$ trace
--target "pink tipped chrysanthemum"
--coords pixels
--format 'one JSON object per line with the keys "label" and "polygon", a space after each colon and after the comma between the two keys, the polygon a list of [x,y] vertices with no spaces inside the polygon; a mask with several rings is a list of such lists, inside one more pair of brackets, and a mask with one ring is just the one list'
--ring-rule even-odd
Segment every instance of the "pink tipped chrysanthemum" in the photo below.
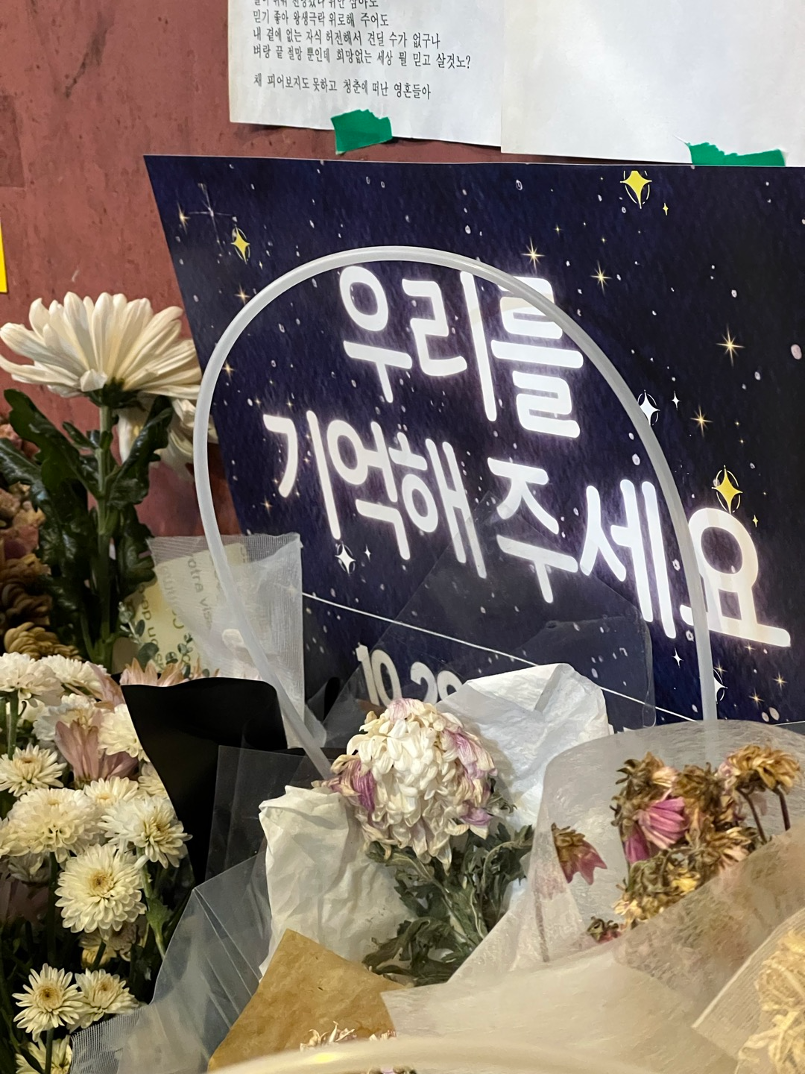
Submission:
{"label": "pink tipped chrysanthemum", "polygon": [[582,834],[570,828],[560,828],[552,823],[552,833],[559,861],[566,879],[570,883],[575,875],[580,874],[588,885],[593,884],[595,868],[607,869],[606,864],[592,845],[586,840]]}
{"label": "pink tipped chrysanthemum", "polygon": [[355,811],[368,841],[376,841],[388,846],[411,847],[423,861],[435,857],[447,864],[451,857],[450,838],[470,830],[482,836],[487,834],[491,816],[486,808],[491,792],[491,781],[495,773],[493,759],[478,739],[455,717],[423,702],[406,699],[394,701],[381,716],[371,715],[360,732],[348,744],[348,752],[333,763],[334,777],[327,785],[345,797]]}
{"label": "pink tipped chrysanthemum", "polygon": [[635,813],[635,822],[649,845],[662,850],[669,849],[682,837],[689,827],[689,822],[686,815],[684,798],[664,798]]}

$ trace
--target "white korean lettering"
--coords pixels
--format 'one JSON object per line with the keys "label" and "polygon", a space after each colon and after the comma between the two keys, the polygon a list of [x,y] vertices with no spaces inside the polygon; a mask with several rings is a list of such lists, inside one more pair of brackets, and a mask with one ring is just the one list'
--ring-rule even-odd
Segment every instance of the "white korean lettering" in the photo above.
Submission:
{"label": "white korean lettering", "polygon": [[447,442],[442,443],[452,484],[448,483],[436,443],[428,438],[426,446],[436,477],[439,490],[444,506],[455,555],[460,563],[465,563],[467,558],[461,534],[460,523],[464,526],[475,568],[479,577],[486,577],[486,569],[480,545],[473,522],[468,500],[461,479],[461,475],[453,447]]}
{"label": "white korean lettering", "polygon": [[263,421],[267,431],[285,436],[287,443],[287,450],[285,470],[283,476],[278,485],[278,491],[283,498],[287,498],[293,490],[298,470],[299,452],[297,431],[293,420],[286,417],[263,414]]}
{"label": "white korean lettering", "polygon": [[497,507],[497,514],[503,519],[511,518],[518,510],[521,504],[525,504],[533,516],[546,528],[556,535],[559,531],[559,523],[548,511],[539,504],[531,490],[529,485],[546,486],[549,480],[547,472],[536,467],[488,458],[487,463],[492,473],[509,481],[509,489],[506,496]]}
{"label": "white korean lettering", "polygon": [[436,358],[431,355],[429,349],[429,338],[448,339],[449,330],[442,291],[437,281],[402,279],[402,287],[405,294],[413,298],[423,298],[431,302],[433,310],[433,318],[412,317],[410,323],[421,368],[427,376],[442,377],[454,375],[464,372],[467,368],[467,360],[461,355],[449,357]]}
{"label": "white korean lettering", "polygon": [[547,603],[553,603],[554,598],[549,575],[550,568],[570,573],[576,573],[578,568],[577,561],[571,556],[500,535],[496,538],[499,546],[504,553],[530,562],[533,567],[543,599]]}
{"label": "white korean lettering", "polygon": [[[361,328],[368,332],[377,333],[386,329],[389,318],[388,302],[382,284],[372,272],[362,266],[350,266],[342,271],[339,281],[340,293],[344,306],[352,320]],[[389,372],[390,368],[410,370],[414,362],[408,353],[388,348],[345,340],[342,344],[349,357],[374,364],[377,370],[384,397],[387,402],[393,402],[393,393]],[[363,286],[370,294],[375,308],[371,311],[360,309],[354,300],[353,289]]]}

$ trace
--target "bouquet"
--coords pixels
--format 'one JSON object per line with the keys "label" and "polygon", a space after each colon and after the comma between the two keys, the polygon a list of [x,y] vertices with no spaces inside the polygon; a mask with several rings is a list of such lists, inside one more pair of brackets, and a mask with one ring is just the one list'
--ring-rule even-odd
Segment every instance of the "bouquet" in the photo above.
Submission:
{"label": "bouquet", "polygon": [[[86,396],[98,409],[98,427],[85,432],[66,422],[61,432],[21,391],[5,392],[10,411],[6,420],[15,437],[0,436],[0,472],[11,487],[24,487],[33,506],[45,513],[39,529],[41,558],[48,571],[42,581],[53,602],[52,621],[59,639],[93,661],[111,668],[115,643],[124,632],[120,616],[121,604],[155,579],[147,544],[150,531],[138,518],[136,509],[148,492],[150,466],[161,458],[184,473],[191,458],[193,416],[201,375],[192,341],[179,339],[181,310],[173,306],[155,315],[146,298],[130,302],[122,295],[103,294],[95,301],[68,293],[63,303],[53,302],[47,309],[39,298],[30,306],[30,328],[10,323],[0,327],[0,338],[13,352],[32,361],[25,365],[0,356],[0,366],[22,383],[44,385],[60,396]],[[34,446],[35,452],[23,450],[23,442]],[[117,458],[113,450],[117,432]]]}
{"label": "bouquet", "polygon": [[[0,1054],[1,1074],[64,1074],[70,1067],[70,1033],[150,999],[156,974],[192,883],[186,860],[186,835],[157,774],[142,749],[119,687],[101,667],[58,655],[35,660],[21,653],[0,655],[0,980],[0,1012],[4,1025]],[[155,670],[133,667],[123,673],[122,682],[158,682]]]}

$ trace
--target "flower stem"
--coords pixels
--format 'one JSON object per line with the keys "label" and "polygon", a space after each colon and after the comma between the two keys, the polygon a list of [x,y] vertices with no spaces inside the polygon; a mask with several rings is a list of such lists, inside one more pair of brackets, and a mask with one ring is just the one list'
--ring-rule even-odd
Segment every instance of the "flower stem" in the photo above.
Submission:
{"label": "flower stem", "polygon": [[96,587],[101,610],[100,635],[97,645],[97,659],[105,666],[111,666],[111,649],[115,640],[111,634],[112,598],[110,582],[110,548],[109,515],[107,501],[107,485],[111,471],[115,464],[111,451],[111,444],[107,442],[111,435],[113,420],[112,408],[102,404],[99,408],[99,420],[100,442],[95,451],[98,475],[97,514],[97,556]]}
{"label": "flower stem", "polygon": [[58,878],[59,868],[55,854],[51,852],[50,857],[50,875],[48,889],[48,899],[46,913],[46,947],[48,964],[55,967],[55,936],[56,914],[56,883]]}
{"label": "flower stem", "polygon": [[101,965],[106,946],[106,942],[101,939],[96,953],[91,966],[91,971],[96,971]]}
{"label": "flower stem", "polygon": [[52,1066],[52,1059],[53,1043],[54,1029],[52,1027],[47,1030],[45,1046],[46,1048],[45,1057],[44,1074],[51,1074]]}
{"label": "flower stem", "polygon": [[776,788],[775,792],[779,800],[780,804],[783,822],[785,830],[790,830],[791,826],[789,811],[784,792],[780,788]]}
{"label": "flower stem", "polygon": [[[147,914],[147,919],[148,923],[152,929],[158,951],[163,961],[166,955],[166,949],[162,933],[162,923],[159,919],[153,920],[151,914]],[[143,886],[149,910],[152,910],[152,900],[154,900],[154,892],[148,872],[148,868],[145,864],[142,868]]]}
{"label": "flower stem", "polygon": [[741,796],[745,799],[751,811],[758,831],[761,838],[762,843],[766,843],[768,841],[762,827],[759,815],[750,795],[742,791],[740,791]]}
{"label": "flower stem", "polygon": [[16,746],[17,729],[19,716],[19,696],[17,691],[13,691],[10,695],[7,701],[7,753],[9,758],[13,756]]}

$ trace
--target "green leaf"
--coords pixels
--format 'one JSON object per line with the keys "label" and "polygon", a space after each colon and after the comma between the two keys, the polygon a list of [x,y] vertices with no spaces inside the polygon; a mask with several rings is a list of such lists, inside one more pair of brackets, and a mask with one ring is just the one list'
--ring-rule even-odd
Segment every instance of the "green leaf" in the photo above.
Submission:
{"label": "green leaf", "polygon": [[128,505],[120,510],[120,535],[116,540],[116,565],[119,584],[118,599],[122,601],[135,592],[142,586],[150,584],[155,578],[152,559],[148,547],[147,542],[151,535],[149,528],[138,519],[134,505]]}
{"label": "green leaf", "polygon": [[121,509],[142,502],[149,490],[149,466],[159,461],[158,451],[168,444],[168,428],[173,414],[171,401],[164,397],[157,397],[147,419],[126,460],[110,477],[107,487],[107,502],[109,506]]}
{"label": "green leaf", "polygon": [[[11,389],[5,392],[5,397],[10,406],[9,422],[22,439],[35,444],[40,450],[38,461],[43,470],[43,479],[49,488],[56,488],[61,480],[75,479],[85,485],[93,495],[97,495],[97,466],[93,457],[81,455],[76,448],[33,403],[24,393]],[[46,472],[46,466],[52,471],[50,477]]]}

